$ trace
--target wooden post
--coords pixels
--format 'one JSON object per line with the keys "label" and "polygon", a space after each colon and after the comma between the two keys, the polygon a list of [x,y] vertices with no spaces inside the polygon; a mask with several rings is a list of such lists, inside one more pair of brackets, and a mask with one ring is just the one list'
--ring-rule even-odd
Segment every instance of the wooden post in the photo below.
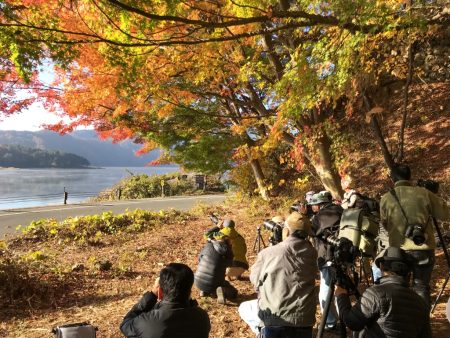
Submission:
{"label": "wooden post", "polygon": [[68,197],[68,191],[67,193],[65,186],[64,188],[64,203],[66,206]]}
{"label": "wooden post", "polygon": [[161,197],[165,197],[164,191],[165,181],[163,180],[161,180]]}

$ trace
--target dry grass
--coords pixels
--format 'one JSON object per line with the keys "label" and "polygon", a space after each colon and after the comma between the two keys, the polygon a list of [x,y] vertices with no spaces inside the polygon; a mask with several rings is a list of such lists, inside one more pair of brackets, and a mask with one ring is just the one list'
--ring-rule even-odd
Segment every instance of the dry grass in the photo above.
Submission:
{"label": "dry grass", "polygon": [[[73,245],[67,246],[53,242],[45,242],[40,244],[20,243],[16,242],[14,249],[16,253],[39,250],[46,253],[59,267],[69,267],[80,263],[85,265],[85,270],[80,272],[68,272],[64,277],[71,282],[66,285],[55,284],[55,288],[65,288],[64,292],[55,294],[60,297],[44,303],[33,303],[33,299],[18,299],[16,304],[8,304],[0,309],[0,337],[26,338],[51,337],[49,330],[53,326],[71,322],[88,321],[99,327],[98,337],[120,337],[119,324],[126,313],[145,291],[149,289],[162,266],[170,262],[185,262],[195,270],[197,262],[197,256],[204,244],[202,237],[203,231],[212,225],[206,216],[200,216],[187,223],[162,224],[141,234],[105,238],[103,247],[82,247]],[[208,311],[212,326],[210,337],[216,338],[225,337],[255,337],[238,315],[237,308],[240,302],[256,297],[248,279],[241,281],[233,282],[239,291],[238,299],[225,305],[217,305],[214,299],[198,298],[198,291],[194,288],[193,295],[199,302],[200,306]],[[269,216],[270,210],[263,207],[256,209],[249,216],[248,205],[234,204],[218,208],[220,215],[231,217],[237,221],[237,229],[245,237],[248,247],[248,256],[250,263],[254,262],[255,254],[252,249],[256,233],[255,229],[264,217]],[[450,328],[444,314],[444,304],[440,304],[433,318],[433,330],[436,335],[450,336]],[[448,270],[440,253],[433,280],[433,292],[436,293],[442,284]],[[114,264],[110,272],[99,272],[91,262],[93,257],[100,259],[108,259]],[[128,264],[129,272],[118,273],[116,268],[121,264]],[[317,311],[317,320],[321,315]]]}

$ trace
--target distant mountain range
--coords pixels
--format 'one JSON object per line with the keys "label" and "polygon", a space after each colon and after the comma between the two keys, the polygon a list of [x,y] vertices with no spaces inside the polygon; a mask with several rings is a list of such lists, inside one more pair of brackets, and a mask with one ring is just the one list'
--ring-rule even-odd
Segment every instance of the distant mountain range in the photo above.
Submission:
{"label": "distant mountain range", "polygon": [[159,155],[159,151],[155,150],[145,155],[139,157],[134,154],[141,146],[130,141],[123,141],[115,144],[110,140],[100,140],[95,132],[91,130],[86,130],[76,131],[69,134],[63,135],[50,131],[39,131],[35,132],[25,131],[4,131],[0,130],[0,144],[9,145],[18,145],[30,148],[36,148],[49,151],[58,151],[75,154],[88,160],[91,166],[121,166],[136,167],[143,166],[156,159]]}

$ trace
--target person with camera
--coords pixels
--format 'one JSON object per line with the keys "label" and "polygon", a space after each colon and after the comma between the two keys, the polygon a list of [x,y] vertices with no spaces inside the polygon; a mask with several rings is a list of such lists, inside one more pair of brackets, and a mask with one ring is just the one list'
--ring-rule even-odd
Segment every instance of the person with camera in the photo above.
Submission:
{"label": "person with camera", "polygon": [[392,338],[431,338],[431,330],[427,305],[423,299],[407,286],[407,278],[411,267],[407,254],[401,249],[394,247],[388,247],[374,261],[384,274],[379,284],[368,288],[352,308],[347,289],[341,286],[346,283],[338,279],[335,291],[340,317],[347,327],[356,332],[359,338],[377,338],[381,337]]}
{"label": "person with camera", "polygon": [[412,274],[413,282],[412,287],[425,301],[429,306],[430,302],[430,280],[435,261],[434,252],[436,246],[433,227],[433,218],[445,221],[449,218],[449,210],[445,202],[433,193],[425,188],[412,185],[410,168],[406,165],[400,164],[393,167],[390,174],[395,187],[382,196],[380,204],[380,233],[385,234],[385,246],[391,246],[403,249],[413,260]]}
{"label": "person with camera", "polygon": [[211,327],[209,317],[206,311],[200,308],[195,300],[190,299],[191,291],[194,280],[194,276],[193,272],[187,265],[179,263],[171,263],[163,268],[151,291],[145,293],[139,302],[133,306],[131,310],[125,316],[120,326],[121,331],[125,337],[134,338],[183,338],[187,337],[194,338],[208,338]]}
{"label": "person with camera", "polygon": [[226,275],[230,281],[236,279],[240,279],[242,275],[249,267],[246,257],[247,249],[246,245],[245,240],[235,229],[235,222],[230,219],[226,219],[222,221],[218,221],[216,226],[208,230],[204,235],[205,238],[210,238],[219,239],[226,236],[230,239],[233,258],[232,265],[226,269]]}
{"label": "person with camera", "polygon": [[[334,271],[332,266],[333,252],[333,245],[327,242],[328,237],[336,236],[339,230],[340,221],[343,211],[342,207],[332,203],[331,194],[323,191],[313,195],[309,203],[312,209],[315,214],[312,219],[312,230],[315,246],[318,252],[317,264],[320,272],[320,283],[319,300],[322,316],[324,310],[327,294],[331,284]],[[336,308],[334,303],[332,303],[326,320],[325,330],[338,330],[338,318]]]}
{"label": "person with camera", "polygon": [[209,238],[199,256],[198,266],[195,275],[194,284],[200,291],[200,297],[207,297],[209,296],[216,297],[219,304],[225,304],[227,299],[235,299],[238,293],[237,289],[232,286],[225,278],[226,268],[232,266],[233,258],[233,254],[230,241],[227,236],[223,236],[219,239]]}
{"label": "person with camera", "polygon": [[259,252],[256,262],[251,268],[250,280],[258,292],[258,299],[241,303],[239,313],[242,319],[249,324],[253,332],[259,333],[258,327],[262,326],[261,333],[261,338],[287,338],[291,337],[306,338],[312,337],[312,327],[315,322],[315,316],[317,297],[315,282],[317,253],[307,238],[310,232],[310,221],[303,215],[297,212],[293,212],[287,217],[285,225],[290,229],[289,237],[276,245],[270,246]]}

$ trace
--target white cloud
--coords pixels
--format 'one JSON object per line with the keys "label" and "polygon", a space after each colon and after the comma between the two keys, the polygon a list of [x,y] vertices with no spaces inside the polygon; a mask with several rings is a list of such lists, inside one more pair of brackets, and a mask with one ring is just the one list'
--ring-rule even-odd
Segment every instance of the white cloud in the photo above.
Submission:
{"label": "white cloud", "polygon": [[[53,113],[48,111],[43,107],[42,103],[35,103],[30,106],[29,109],[25,110],[21,113],[19,113],[4,117],[0,121],[0,130],[7,130],[30,131],[35,131],[45,129],[41,126],[44,124],[53,124],[59,122],[61,119],[61,117]],[[67,122],[70,120],[65,117],[63,120]],[[78,128],[81,129],[92,129],[90,128]]]}

